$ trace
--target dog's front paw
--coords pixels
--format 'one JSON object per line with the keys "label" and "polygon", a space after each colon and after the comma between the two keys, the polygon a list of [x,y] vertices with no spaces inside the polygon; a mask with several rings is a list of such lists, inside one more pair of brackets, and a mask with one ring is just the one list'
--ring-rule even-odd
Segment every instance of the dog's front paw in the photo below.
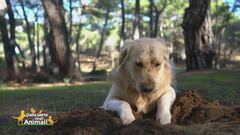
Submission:
{"label": "dog's front paw", "polygon": [[164,125],[171,123],[171,116],[170,112],[166,112],[159,114],[156,118],[156,120],[159,124]]}
{"label": "dog's front paw", "polygon": [[127,125],[133,122],[135,119],[134,115],[131,113],[123,113],[123,115],[122,113],[120,117],[122,122],[124,125]]}

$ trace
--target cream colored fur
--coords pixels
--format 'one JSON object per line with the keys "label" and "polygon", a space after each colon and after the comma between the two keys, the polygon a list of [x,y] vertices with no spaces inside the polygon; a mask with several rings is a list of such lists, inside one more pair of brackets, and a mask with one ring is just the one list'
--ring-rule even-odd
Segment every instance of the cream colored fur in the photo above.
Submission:
{"label": "cream colored fur", "polygon": [[[119,64],[114,75],[114,80],[110,91],[102,107],[106,110],[116,111],[120,117],[123,124],[129,124],[135,120],[132,110],[135,106],[137,113],[146,113],[157,107],[156,117],[156,121],[160,124],[167,124],[171,122],[171,117],[170,110],[171,106],[175,99],[175,90],[171,85],[173,81],[173,75],[171,63],[169,59],[168,49],[166,47],[164,41],[155,39],[146,38],[142,38],[134,41],[126,41],[126,42],[121,52],[121,55],[119,60]],[[152,90],[149,92],[145,90]]]}

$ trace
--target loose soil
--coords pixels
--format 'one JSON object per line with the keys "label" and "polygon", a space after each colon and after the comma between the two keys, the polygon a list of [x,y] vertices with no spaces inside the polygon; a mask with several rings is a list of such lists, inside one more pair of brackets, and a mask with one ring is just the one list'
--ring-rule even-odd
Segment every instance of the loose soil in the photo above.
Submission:
{"label": "loose soil", "polygon": [[144,116],[140,115],[135,115],[137,120],[127,126],[122,125],[120,120],[117,115],[113,112],[108,112],[103,110],[99,108],[94,108],[86,110],[78,110],[70,112],[60,113],[56,114],[54,118],[57,121],[54,126],[46,127],[41,129],[42,133],[48,135],[65,135],[69,134],[74,135],[162,135],[160,134],[167,135],[223,135],[227,134],[234,135],[240,134],[240,106],[234,105],[230,106],[226,106],[222,105],[217,101],[210,102],[194,91],[188,91],[179,95],[172,107],[172,124],[164,125],[158,125],[155,121],[153,116],[154,112]]}

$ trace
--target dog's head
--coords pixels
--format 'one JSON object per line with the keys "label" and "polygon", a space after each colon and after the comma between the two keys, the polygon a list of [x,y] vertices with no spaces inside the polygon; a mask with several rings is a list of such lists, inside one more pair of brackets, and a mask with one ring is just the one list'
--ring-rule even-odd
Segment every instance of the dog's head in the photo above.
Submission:
{"label": "dog's head", "polygon": [[144,38],[133,41],[126,41],[126,42],[121,52],[120,58],[119,61],[119,68],[125,71],[125,72],[129,77],[137,91],[141,93],[149,93],[154,92],[163,88],[167,85],[169,85],[170,87],[171,81],[171,66],[169,63],[169,54],[168,50],[164,44],[164,43],[165,42],[154,39],[147,38]]}

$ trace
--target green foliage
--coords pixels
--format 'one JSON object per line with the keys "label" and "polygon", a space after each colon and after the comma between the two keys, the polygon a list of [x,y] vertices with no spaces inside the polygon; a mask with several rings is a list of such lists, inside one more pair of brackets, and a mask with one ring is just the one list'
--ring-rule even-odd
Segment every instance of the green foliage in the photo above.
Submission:
{"label": "green foliage", "polygon": [[97,30],[93,31],[88,29],[83,28],[85,29],[82,29],[82,33],[83,33],[81,36],[80,41],[81,49],[84,50],[88,48],[96,48],[98,44],[97,44],[100,38],[99,32]]}
{"label": "green foliage", "polygon": [[106,76],[107,75],[107,71],[105,70],[95,70],[97,71],[93,71],[87,74],[92,75],[96,75],[97,76],[98,75],[103,76],[101,75]]}
{"label": "green foliage", "polygon": [[6,85],[4,81],[5,80],[0,80],[0,88],[4,88]]}
{"label": "green foliage", "polygon": [[226,27],[225,34],[224,32],[225,40],[230,43],[231,43],[230,46],[231,47],[235,49],[240,48],[240,39],[237,37],[240,37],[240,21],[234,21],[236,22],[232,22],[227,26]]}
{"label": "green foliage", "polygon": [[71,80],[70,78],[64,78],[63,80],[65,84],[69,84]]}
{"label": "green foliage", "polygon": [[[102,27],[104,22],[104,16],[107,7],[111,6],[109,21],[106,34],[106,40],[110,35],[110,38],[115,40],[113,45],[116,46],[120,38],[119,35],[121,19],[120,16],[121,15],[120,8],[120,1],[94,0],[80,4],[77,1],[73,0],[74,6],[73,4],[75,14],[81,7],[84,3],[86,7],[82,14],[83,20],[83,30],[82,34],[80,38],[80,42],[83,48],[89,48],[96,49],[100,38],[98,33]],[[168,0],[167,5],[163,13],[161,23],[162,21],[163,28],[160,33],[164,35],[164,37],[171,42],[177,38],[172,34],[177,34],[178,36],[177,40],[182,43],[183,38],[181,25],[184,12],[186,7],[188,7],[188,2],[185,0]],[[223,2],[222,0],[218,0],[217,7],[215,1],[211,1],[211,10],[213,18],[217,16],[220,21],[218,24],[214,24],[214,29],[217,29],[217,27],[224,27],[225,22],[229,22],[237,18],[231,13],[230,13],[228,5]],[[127,37],[130,38],[132,33],[132,21],[134,17],[135,0],[124,1],[125,5],[126,15],[125,13],[126,21],[126,29]],[[140,1],[141,15],[142,18],[141,21],[143,36],[148,36],[149,22],[149,1],[147,0],[145,1]],[[27,50],[26,55],[29,59],[30,52],[28,46],[27,37],[25,32],[25,28],[20,28],[24,26],[21,22],[24,22],[22,16],[18,19],[19,22],[17,26],[17,43],[20,44],[23,50]],[[25,0],[24,3],[30,17],[39,11],[38,16],[41,20],[43,20],[43,8],[40,1],[32,0]],[[163,6],[164,0],[155,0],[156,7],[159,9]],[[16,7],[15,12],[19,16],[21,11],[17,8],[19,5],[19,1],[13,1],[13,3]],[[78,29],[76,21],[73,28],[73,39],[76,39],[76,34]],[[43,39],[43,28],[41,25],[43,25],[43,21],[40,21],[40,38]],[[69,1],[64,1],[65,12],[69,12],[68,5],[69,7]],[[72,49],[73,53],[75,51],[73,47]],[[68,17],[66,19],[69,24]],[[35,29],[39,26],[35,25]],[[34,15],[32,18],[35,19]],[[41,45],[43,44],[41,41]]]}
{"label": "green foliage", "polygon": [[[121,6],[120,1],[99,0],[81,1],[73,0],[73,24],[71,36],[72,42],[70,48],[74,57],[76,53],[76,41],[80,19],[79,16],[81,16],[81,24],[82,28],[79,42],[80,46],[80,52],[88,53],[92,56],[94,55],[99,47],[100,37],[100,32],[102,29],[105,19],[105,15],[107,7],[110,7],[109,21],[104,34],[104,42],[103,51],[107,51],[108,47],[115,48],[119,45],[121,37],[120,38],[121,24]],[[158,37],[162,37],[168,41],[166,42],[178,48],[174,50],[184,50],[184,42],[183,31],[181,26],[185,9],[189,6],[188,1],[184,0],[167,0],[167,5],[161,16],[158,24],[162,26],[159,29]],[[228,4],[223,2],[223,0],[218,0],[218,3],[211,1],[211,9],[213,30],[216,35],[222,30],[224,31],[223,38],[224,42],[230,49],[239,50],[239,30],[239,16],[231,12]],[[43,66],[43,58],[44,34],[44,10],[41,1],[33,0],[23,0],[30,22],[32,37],[35,35],[35,50],[37,50],[36,45],[36,29],[39,28],[40,38],[40,66]],[[16,23],[16,40],[26,57],[26,66],[31,65],[31,56],[26,33],[26,24],[25,24],[20,6],[20,0],[15,1],[11,1],[13,6]],[[142,37],[149,37],[149,0],[140,0],[140,31]],[[133,24],[135,4],[135,0],[124,0],[125,6],[125,32],[127,38],[132,38],[133,30]],[[65,18],[68,28],[70,24],[69,15],[69,0],[64,0]],[[154,0],[155,4],[158,9],[161,9],[164,3],[164,0]],[[0,42],[0,58],[4,58],[3,46]],[[39,20],[38,26],[35,22],[37,16]],[[20,56],[19,50],[16,55]],[[22,58],[18,57],[21,62]],[[180,54],[178,51],[176,54]]]}

